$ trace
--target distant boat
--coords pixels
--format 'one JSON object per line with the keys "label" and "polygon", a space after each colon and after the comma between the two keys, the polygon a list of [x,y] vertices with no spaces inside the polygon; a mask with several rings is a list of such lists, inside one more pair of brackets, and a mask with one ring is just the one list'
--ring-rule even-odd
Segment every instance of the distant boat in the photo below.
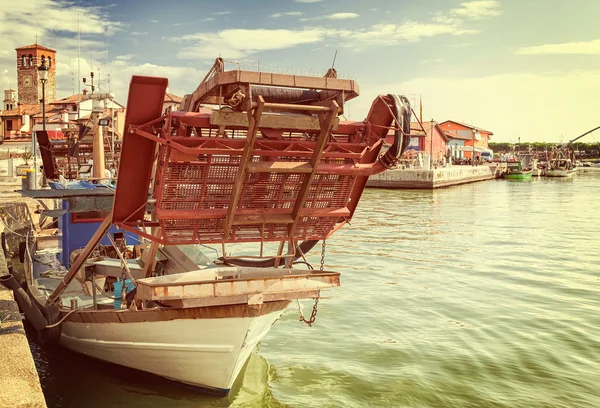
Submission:
{"label": "distant boat", "polygon": [[568,177],[573,175],[574,171],[574,167],[570,159],[559,158],[561,159],[553,159],[548,162],[548,168],[545,175],[549,177]]}
{"label": "distant boat", "polygon": [[514,162],[507,162],[507,172],[502,176],[506,179],[531,179],[532,175],[532,167],[537,167],[537,160],[533,159],[533,155],[529,154],[523,154],[519,156],[519,160]]}
{"label": "distant boat", "polygon": [[530,179],[532,176],[532,169],[526,169],[523,167],[521,161],[513,163],[508,163],[508,168],[507,173],[503,174],[503,178],[508,179]]}

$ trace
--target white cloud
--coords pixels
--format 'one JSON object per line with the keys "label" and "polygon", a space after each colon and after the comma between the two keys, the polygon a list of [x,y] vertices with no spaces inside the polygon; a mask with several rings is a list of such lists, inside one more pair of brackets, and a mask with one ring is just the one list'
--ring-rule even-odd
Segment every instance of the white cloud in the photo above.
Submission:
{"label": "white cloud", "polygon": [[322,0],[295,0],[296,2],[303,3],[314,3],[324,1]]}
{"label": "white cloud", "polygon": [[458,25],[453,25],[407,21],[401,25],[389,24],[381,24],[373,26],[368,29],[358,30],[339,30],[338,33],[342,38],[355,41],[347,43],[348,46],[354,48],[360,48],[366,45],[376,45],[387,46],[396,44],[402,41],[415,42],[427,37],[431,37],[445,34],[452,35],[464,35],[477,33],[479,31],[472,29],[465,29]]}
{"label": "white cloud", "polygon": [[573,55],[577,54],[582,55],[600,55],[600,39],[595,40],[584,42],[577,42],[539,45],[539,46],[524,47],[517,50],[515,54],[534,55]]}
{"label": "white cloud", "polygon": [[223,11],[221,12],[217,12],[211,13],[214,15],[225,15],[232,14],[232,11]]}
{"label": "white cloud", "polygon": [[[600,92],[600,70],[593,71],[577,71],[534,73],[509,73],[500,75],[468,78],[429,77],[414,78],[403,82],[373,83],[361,83],[362,94],[350,107],[351,119],[360,120],[364,119],[373,100],[379,94],[397,93],[406,95],[421,94],[423,98],[423,116],[440,121],[451,119],[473,124],[494,132],[493,141],[512,141],[520,137],[522,141],[559,140],[562,133],[567,140],[597,125],[597,96]],[[536,118],[564,118],[570,118],[566,121],[543,121]]]}
{"label": "white cloud", "polygon": [[329,15],[328,15],[323,18],[334,20],[338,20],[351,19],[360,17],[360,15],[356,13],[344,12],[342,13],[336,13]]}
{"label": "white cloud", "polygon": [[181,58],[188,58],[192,59],[205,58],[212,59],[222,54],[225,58],[238,59],[259,51],[289,48],[302,44],[312,43],[322,41],[325,37],[326,31],[319,28],[310,28],[312,29],[297,30],[277,29],[273,30],[263,29],[229,29],[214,33],[199,33],[176,38],[175,41],[192,42],[192,45],[184,47],[177,56]]}
{"label": "white cloud", "polygon": [[486,18],[498,16],[502,14],[502,10],[499,10],[500,4],[497,0],[475,0],[474,1],[464,2],[460,4],[461,7],[450,10],[451,15],[474,20],[484,19]]}
{"label": "white cloud", "polygon": [[135,36],[139,36],[146,35],[149,33],[147,32],[142,32],[132,31],[134,32],[130,32],[129,34]]}
{"label": "white cloud", "polygon": [[149,22],[155,23],[159,23],[159,21],[154,19],[150,19]]}
{"label": "white cloud", "polygon": [[288,12],[276,13],[269,15],[269,18],[273,18],[275,19],[279,18],[283,16],[300,16],[304,13],[297,11],[290,11]]}

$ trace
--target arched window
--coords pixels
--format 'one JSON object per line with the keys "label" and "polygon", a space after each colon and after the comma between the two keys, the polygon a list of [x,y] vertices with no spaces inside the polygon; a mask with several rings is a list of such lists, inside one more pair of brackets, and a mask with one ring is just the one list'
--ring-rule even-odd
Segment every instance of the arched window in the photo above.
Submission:
{"label": "arched window", "polygon": [[29,57],[29,64],[27,65],[32,66],[33,66],[33,58],[32,54],[29,54],[28,59]]}
{"label": "arched window", "polygon": [[26,55],[23,54],[21,57],[21,66],[24,67],[26,66],[27,60]]}
{"label": "arched window", "polygon": [[41,61],[41,65],[46,65],[46,56],[44,55],[42,55]]}
{"label": "arched window", "polygon": [[52,64],[52,60],[51,56],[48,56],[48,68],[51,68]]}

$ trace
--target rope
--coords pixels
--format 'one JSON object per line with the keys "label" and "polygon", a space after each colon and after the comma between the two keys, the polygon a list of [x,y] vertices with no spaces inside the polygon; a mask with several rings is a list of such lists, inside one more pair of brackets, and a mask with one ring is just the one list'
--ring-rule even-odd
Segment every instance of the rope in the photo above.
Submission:
{"label": "rope", "polygon": [[6,222],[2,219],[1,221],[5,229],[14,234],[21,237],[26,238],[27,238],[26,236],[16,232],[17,231],[14,231],[7,226]]}
{"label": "rope", "polygon": [[60,320],[58,322],[51,325],[47,325],[44,329],[48,329],[56,327],[62,323],[65,320],[73,313],[77,311],[81,310],[81,308],[77,308],[79,309],[74,309],[70,311]]}
{"label": "rope", "polygon": [[100,287],[96,282],[94,282],[94,286],[99,290],[101,291],[101,294],[110,299],[115,300],[118,298],[114,297],[113,297],[109,295],[101,288]]}

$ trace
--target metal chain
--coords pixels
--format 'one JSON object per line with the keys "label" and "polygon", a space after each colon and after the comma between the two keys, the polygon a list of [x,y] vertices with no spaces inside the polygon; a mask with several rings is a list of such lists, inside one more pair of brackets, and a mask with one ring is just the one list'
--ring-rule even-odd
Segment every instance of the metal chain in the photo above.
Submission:
{"label": "metal chain", "polygon": [[[304,316],[299,301],[298,302],[300,317],[299,321],[306,323],[310,328],[315,321],[318,310],[318,305],[320,298],[320,291],[319,291],[315,300],[311,314],[310,318],[307,320]],[[324,270],[324,264],[326,248],[326,242],[327,241],[323,240],[322,247],[320,266],[319,272]]]}
{"label": "metal chain", "polygon": [[314,303],[310,318],[308,320],[304,317],[299,301],[298,302],[300,317],[299,321],[302,322],[306,323],[309,327],[312,327],[312,325],[315,321],[318,310],[317,310],[320,297],[320,291],[319,291]]}
{"label": "metal chain", "polygon": [[319,272],[320,270],[321,272],[324,270],[324,266],[326,247],[326,242],[324,239],[322,243],[322,246],[321,259]]}

